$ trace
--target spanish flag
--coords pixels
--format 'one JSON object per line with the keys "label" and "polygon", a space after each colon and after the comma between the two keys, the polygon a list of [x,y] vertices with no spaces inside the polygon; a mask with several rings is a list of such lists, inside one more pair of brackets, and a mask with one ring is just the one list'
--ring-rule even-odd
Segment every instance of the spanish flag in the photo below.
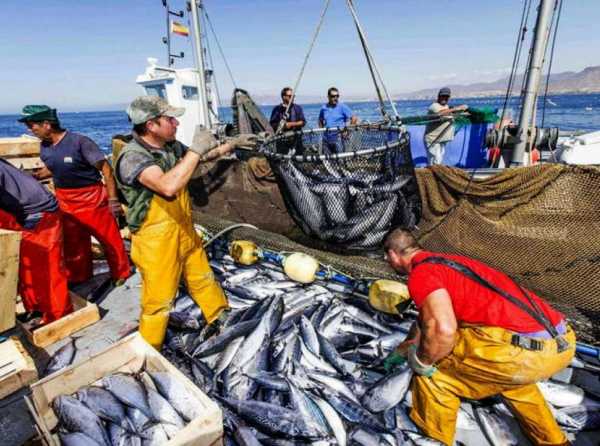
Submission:
{"label": "spanish flag", "polygon": [[180,23],[175,21],[171,21],[171,33],[176,34],[183,36],[188,36],[189,34],[189,29],[185,26]]}

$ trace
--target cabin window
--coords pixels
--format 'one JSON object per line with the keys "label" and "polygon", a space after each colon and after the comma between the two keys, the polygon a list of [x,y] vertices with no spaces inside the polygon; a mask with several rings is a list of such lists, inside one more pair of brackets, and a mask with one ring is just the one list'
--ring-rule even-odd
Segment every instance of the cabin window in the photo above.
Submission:
{"label": "cabin window", "polygon": [[189,86],[182,86],[182,95],[183,99],[188,100],[198,100],[198,91],[197,87]]}
{"label": "cabin window", "polygon": [[152,96],[157,96],[161,98],[166,99],[166,89],[164,85],[162,84],[158,84],[160,85],[150,85],[145,87],[145,88],[147,95]]}

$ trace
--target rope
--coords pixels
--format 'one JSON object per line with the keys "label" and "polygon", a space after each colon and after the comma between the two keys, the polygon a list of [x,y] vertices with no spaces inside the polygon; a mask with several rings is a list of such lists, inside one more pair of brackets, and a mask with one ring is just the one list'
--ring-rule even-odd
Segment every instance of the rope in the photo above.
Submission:
{"label": "rope", "polygon": [[207,23],[208,23],[218,48],[220,54],[224,62],[227,71],[233,85],[237,90],[237,84],[235,80],[229,65],[222,48],[220,42],[209,17],[205,7],[203,8]]}
{"label": "rope", "polygon": [[508,102],[511,95],[515,78],[517,68],[519,64],[522,49],[526,33],[527,33],[527,23],[530,11],[531,1],[527,0],[524,4],[517,39],[510,75],[501,115],[500,122],[501,124],[503,122],[507,108]]}
{"label": "rope", "polygon": [[378,68],[366,41],[366,36],[358,18],[358,16],[354,7],[352,0],[347,0],[348,6],[355,23],[365,54],[367,61],[375,86],[379,98],[383,116],[384,118],[388,115],[385,113],[383,101],[375,77],[375,73],[388,100],[394,113],[395,118],[399,120],[399,115],[392,99],[388,91]]}
{"label": "rope", "polygon": [[330,4],[330,0],[325,0],[325,3],[319,19],[318,23],[311,41],[309,47],[293,89],[292,97],[286,107],[285,113],[276,130],[276,134],[281,133],[283,129],[285,124],[285,120],[289,117],[289,111],[293,103],[296,96],[296,92],[302,78],[309,59],[315,44],[317,38],[320,32],[325,16]]}

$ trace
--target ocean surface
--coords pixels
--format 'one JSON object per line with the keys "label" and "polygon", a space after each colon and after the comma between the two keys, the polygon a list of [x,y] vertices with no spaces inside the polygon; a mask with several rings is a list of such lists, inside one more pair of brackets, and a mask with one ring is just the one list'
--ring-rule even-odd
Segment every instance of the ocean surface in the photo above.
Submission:
{"label": "ocean surface", "polygon": [[[546,105],[544,127],[558,127],[562,130],[582,132],[600,130],[600,94],[591,94],[587,95],[549,95]],[[131,126],[124,111],[107,111],[68,113],[58,112],[63,126],[70,130],[84,134],[96,141],[105,152],[110,153],[111,137],[116,134],[129,133]],[[26,127],[17,122],[19,115],[0,115],[0,137],[19,136],[27,132]],[[401,116],[421,115],[425,113],[431,101],[427,100],[404,100],[395,102],[398,112]],[[347,102],[361,120],[376,121],[380,118],[378,102],[361,102],[357,103]],[[493,97],[487,98],[452,99],[451,103],[455,105],[466,104],[475,107],[488,106],[501,109],[505,98]],[[303,108],[310,128],[316,126],[319,110],[322,104],[304,104]],[[507,116],[518,119],[518,98],[512,98],[507,109]],[[231,122],[231,108],[223,107],[220,111],[222,120]],[[262,110],[269,117],[273,106],[262,106]],[[537,115],[539,125],[542,115],[541,103]]]}

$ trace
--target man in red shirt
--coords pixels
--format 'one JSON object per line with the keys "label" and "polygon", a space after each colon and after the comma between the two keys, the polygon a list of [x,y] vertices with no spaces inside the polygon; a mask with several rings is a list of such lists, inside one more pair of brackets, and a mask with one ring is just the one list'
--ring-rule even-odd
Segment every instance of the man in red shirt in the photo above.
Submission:
{"label": "man in red shirt", "polygon": [[409,231],[397,228],[387,236],[384,247],[388,262],[397,271],[408,276],[408,289],[419,311],[419,317],[406,342],[398,348],[397,353],[406,356],[415,373],[412,385],[412,403],[411,418],[427,435],[449,445],[453,443],[456,420],[461,398],[478,400],[499,394],[517,416],[524,432],[535,445],[568,445],[567,438],[560,429],[536,384],[568,366],[575,352],[575,336],[564,320],[564,316],[532,292],[521,287],[506,275],[478,261],[466,257],[429,252],[421,249]]}

